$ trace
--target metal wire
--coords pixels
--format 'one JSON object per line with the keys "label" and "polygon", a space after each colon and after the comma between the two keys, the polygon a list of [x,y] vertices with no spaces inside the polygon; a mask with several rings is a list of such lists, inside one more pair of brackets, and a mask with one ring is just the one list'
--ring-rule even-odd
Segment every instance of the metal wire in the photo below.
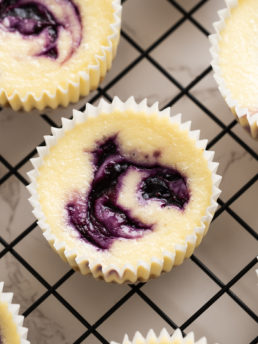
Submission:
{"label": "metal wire", "polygon": [[[102,96],[109,100],[112,100],[108,92],[114,85],[131,71],[141,60],[146,59],[174,85],[178,88],[178,94],[168,102],[165,107],[171,106],[184,96],[186,96],[193,102],[212,120],[222,129],[208,144],[208,148],[212,147],[223,137],[227,134],[249,154],[257,160],[257,154],[231,130],[238,124],[234,119],[229,125],[226,125],[213,113],[191,93],[191,89],[203,79],[207,75],[211,72],[211,67],[209,66],[185,87],[165,70],[150,54],[153,50],[172,34],[187,20],[191,22],[203,35],[208,36],[209,33],[192,15],[210,0],[201,0],[188,12],[178,4],[176,0],[166,0],[182,14],[181,18],[146,49],[141,48],[132,38],[129,34],[123,31],[121,33],[122,37],[138,51],[140,55],[126,67],[112,80],[104,87],[99,87],[96,95],[93,96],[89,102],[93,103]],[[173,320],[142,291],[143,282],[136,285],[130,285],[130,290],[103,315],[92,325],[58,293],[57,289],[74,274],[73,270],[67,271],[54,285],[50,285],[15,249],[16,245],[28,236],[37,226],[35,221],[11,242],[7,243],[0,235],[0,243],[5,247],[0,253],[0,259],[4,257],[9,251],[27,270],[48,290],[42,295],[22,313],[26,317],[51,295],[55,297],[85,328],[85,332],[73,343],[78,344],[92,334],[102,343],[108,344],[107,339],[102,336],[97,330],[105,321],[134,295],[136,294],[154,310],[168,325],[172,329],[179,327]],[[247,306],[245,302],[235,295],[230,288],[252,268],[257,264],[256,256],[226,284],[225,284],[201,261],[194,255],[190,258],[207,276],[219,286],[220,290],[180,326],[182,331],[193,322],[223,295],[227,293],[253,320],[258,321],[257,315]],[[214,219],[226,211],[231,216],[251,235],[254,240],[257,240],[257,233],[237,214],[229,206],[234,202],[250,188],[258,180],[258,174],[252,178],[242,187],[226,202],[219,199],[220,207],[215,214]],[[38,152],[34,149],[14,166],[0,155],[0,162],[5,166],[8,171],[0,180],[0,186],[13,175],[24,185],[28,185],[28,181],[20,174],[19,170]],[[57,127],[57,123],[46,114],[42,114],[41,117],[48,125]],[[258,343],[258,336],[249,343],[252,344]],[[80,110],[84,110],[85,106],[84,104]],[[42,141],[40,145],[45,145]]]}

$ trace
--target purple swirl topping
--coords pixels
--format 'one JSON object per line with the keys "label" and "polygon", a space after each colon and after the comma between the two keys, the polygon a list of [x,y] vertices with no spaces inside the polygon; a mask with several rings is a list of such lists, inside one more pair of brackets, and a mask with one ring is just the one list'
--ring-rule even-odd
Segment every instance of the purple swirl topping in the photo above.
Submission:
{"label": "purple swirl topping", "polygon": [[69,50],[64,58],[63,62],[70,58],[73,53],[80,44],[82,37],[82,28],[80,15],[78,7],[70,0],[53,1],[54,5],[61,9],[61,15],[56,16],[48,7],[50,1],[42,0],[0,0],[0,29],[13,33],[18,32],[25,39],[33,37],[40,37],[44,43],[40,50],[35,56],[43,56],[55,59],[59,58],[58,43],[60,30],[67,30],[71,39]]}
{"label": "purple swirl topping", "polygon": [[[173,206],[178,208],[183,211],[190,198],[190,194],[185,177],[175,169],[159,165],[158,163],[154,164],[145,163],[139,164],[123,156],[116,141],[116,137],[113,137],[100,144],[96,150],[92,152],[95,171],[94,178],[89,193],[84,197],[75,196],[66,206],[69,223],[79,232],[81,237],[95,246],[100,249],[108,249],[116,238],[124,238],[129,239],[143,237],[145,230],[153,230],[153,225],[147,225],[132,216],[131,212],[123,207],[118,202],[118,197],[122,186],[123,180],[128,173],[130,169],[136,170],[144,176],[138,186],[138,196],[139,200],[143,205],[150,200],[158,202],[161,207]],[[161,153],[154,152],[154,157],[160,156]]]}

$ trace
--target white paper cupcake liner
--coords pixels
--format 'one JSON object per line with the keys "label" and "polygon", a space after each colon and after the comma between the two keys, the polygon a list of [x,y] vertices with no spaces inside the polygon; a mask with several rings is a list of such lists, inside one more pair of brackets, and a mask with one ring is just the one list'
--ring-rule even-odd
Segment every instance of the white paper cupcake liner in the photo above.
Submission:
{"label": "white paper cupcake liner", "polygon": [[185,337],[184,338],[180,329],[176,329],[173,334],[174,335],[170,335],[166,329],[162,329],[162,330],[158,336],[155,333],[152,329],[150,330],[149,330],[146,337],[143,337],[143,336],[140,332],[136,332],[131,342],[131,339],[130,341],[128,335],[126,335],[121,343],[113,342],[112,340],[111,344],[207,344],[207,342],[206,338],[202,338],[197,341],[195,341],[195,337],[193,332],[191,332]]}
{"label": "white paper cupcake liner", "polygon": [[247,108],[241,107],[238,103],[232,96],[230,90],[226,87],[225,82],[221,74],[221,71],[219,65],[219,48],[220,34],[221,30],[225,27],[225,21],[230,15],[231,9],[238,5],[238,0],[225,0],[227,8],[218,11],[218,13],[220,20],[213,24],[216,33],[209,36],[211,44],[210,52],[212,58],[211,65],[214,71],[214,77],[218,85],[219,90],[232,112],[236,117],[239,123],[250,133],[253,138],[258,139],[258,112],[252,112]]}
{"label": "white paper cupcake liner", "polygon": [[115,57],[120,36],[121,18],[121,10],[122,12],[121,0],[112,0],[112,6],[114,10],[113,17],[113,22],[110,26],[112,33],[107,38],[107,45],[103,45],[99,47],[98,54],[95,55],[95,64],[86,66],[83,70],[78,71],[76,74],[78,82],[68,80],[65,88],[58,86],[55,92],[51,93],[47,90],[42,90],[42,94],[38,97],[32,92],[28,92],[25,96],[21,96],[17,90],[15,90],[9,95],[6,90],[0,87],[0,106],[10,105],[13,110],[21,110],[29,111],[34,108],[41,110],[47,107],[54,109],[60,105],[66,107],[70,102],[74,103],[78,101],[80,97],[88,95],[92,90],[96,89],[104,78],[107,72],[111,67],[112,61]]}
{"label": "white paper cupcake liner", "polygon": [[[163,272],[170,271],[173,266],[181,264],[184,259],[191,256],[196,246],[198,246],[206,233],[215,211],[217,207],[217,199],[220,193],[219,186],[221,178],[216,172],[218,167],[218,163],[213,162],[214,152],[205,150],[207,140],[199,140],[200,131],[190,131],[191,122],[181,123],[181,114],[171,117],[169,108],[162,111],[158,111],[158,102],[148,108],[146,99],[139,104],[137,104],[132,96],[124,103],[115,97],[111,105],[102,99],[97,107],[87,104],[85,112],[81,112],[74,110],[72,120],[62,119],[63,127],[60,129],[52,128],[53,135],[45,137],[46,146],[36,148],[40,157],[31,159],[34,169],[28,173],[31,183],[28,187],[31,196],[29,200],[33,208],[33,213],[38,220],[38,224],[43,231],[45,237],[55,251],[76,270],[78,270],[83,274],[91,273],[94,277],[103,279],[107,282],[112,282],[123,283],[127,282],[134,283],[137,281],[146,281],[151,278],[159,276]],[[193,234],[188,236],[185,241],[184,245],[175,245],[174,252],[164,251],[162,259],[153,256],[150,262],[140,261],[135,265],[130,264],[130,260],[121,268],[114,265],[103,266],[97,259],[87,259],[87,253],[80,255],[74,250],[67,249],[65,242],[59,240],[52,232],[50,226],[46,223],[45,216],[42,211],[37,192],[37,178],[39,175],[39,168],[43,163],[44,156],[48,154],[49,150],[52,146],[56,145],[59,139],[64,136],[65,132],[71,130],[74,126],[87,120],[87,118],[97,116],[101,113],[109,114],[119,109],[121,111],[131,110],[137,112],[143,112],[149,114],[154,113],[167,118],[173,123],[177,123],[182,131],[187,131],[195,146],[203,151],[203,154],[208,163],[208,167],[211,172],[212,181],[213,185],[210,203],[206,210],[205,216],[202,217],[200,227],[194,229]]]}
{"label": "white paper cupcake liner", "polygon": [[[4,282],[0,282],[0,304],[7,304],[9,313],[12,317],[12,321],[16,326],[18,334],[20,338],[20,343],[23,344],[30,344],[30,342],[26,339],[28,330],[27,328],[23,327],[23,323],[24,317],[20,315],[19,314],[20,305],[16,304],[12,304],[13,293],[7,293],[3,292]],[[0,327],[1,329],[1,325],[0,323]],[[0,318],[1,320],[1,315]]]}

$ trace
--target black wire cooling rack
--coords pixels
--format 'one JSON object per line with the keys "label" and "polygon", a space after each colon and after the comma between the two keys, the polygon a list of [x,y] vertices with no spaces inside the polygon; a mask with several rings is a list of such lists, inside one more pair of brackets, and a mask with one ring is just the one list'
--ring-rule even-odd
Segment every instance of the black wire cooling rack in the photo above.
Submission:
{"label": "black wire cooling rack", "polygon": [[[144,283],[129,286],[129,291],[97,320],[92,324],[84,317],[59,293],[58,288],[66,282],[75,272],[71,270],[64,274],[55,284],[51,285],[16,250],[16,245],[26,238],[37,227],[36,220],[9,243],[3,238],[0,231],[0,243],[3,247],[0,251],[0,262],[8,252],[23,265],[26,270],[36,278],[39,283],[46,288],[45,292],[22,313],[26,318],[48,298],[53,295],[85,328],[85,332],[73,342],[77,344],[81,343],[92,335],[96,337],[99,342],[107,344],[108,340],[98,331],[99,327],[126,302],[136,294],[154,310],[165,322],[171,330],[179,327],[183,331],[204,313],[226,293],[251,318],[257,323],[258,318],[252,309],[238,296],[231,289],[239,280],[251,270],[254,270],[257,263],[256,256],[243,268],[226,284],[203,262],[196,255],[192,255],[191,259],[220,289],[182,324],[177,323],[142,290]],[[250,157],[257,160],[257,153],[232,130],[238,124],[234,119],[227,125],[222,122],[215,112],[213,113],[190,91],[211,72],[211,66],[206,68],[185,87],[168,72],[156,59],[151,56],[152,51],[171,35],[173,35],[182,24],[189,20],[205,37],[210,34],[199,21],[195,19],[194,14],[198,11],[208,2],[218,0],[201,0],[187,12],[177,0],[166,0],[183,16],[146,49],[142,48],[129,34],[122,30],[121,35],[139,54],[136,58],[117,75],[103,87],[99,87],[97,91],[88,102],[93,103],[102,96],[111,102],[112,98],[108,93],[111,88],[124,77],[136,66],[145,59],[179,90],[176,96],[171,99],[164,107],[171,107],[184,96],[188,98],[207,116],[218,125],[220,129],[218,134],[208,143],[208,150],[228,134]],[[257,232],[243,218],[232,209],[231,205],[257,182],[257,173],[226,201],[218,200],[220,208],[215,212],[214,220],[226,212],[255,240],[257,240]],[[35,148],[30,153],[25,156],[15,165],[11,164],[6,157],[0,156],[0,162],[8,170],[0,179],[0,188],[10,177],[16,177],[24,186],[28,185],[28,181],[19,170],[37,153]],[[58,125],[52,117],[46,114],[41,114],[41,119],[51,126],[57,127]],[[258,343],[258,337],[254,337],[250,344]],[[80,110],[84,110],[84,104]]]}

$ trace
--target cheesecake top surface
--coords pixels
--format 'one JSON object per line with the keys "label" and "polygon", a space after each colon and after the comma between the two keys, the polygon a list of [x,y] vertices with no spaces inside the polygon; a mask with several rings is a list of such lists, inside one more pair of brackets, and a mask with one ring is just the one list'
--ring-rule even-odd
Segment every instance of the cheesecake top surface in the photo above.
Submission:
{"label": "cheesecake top surface", "polygon": [[237,5],[230,10],[230,14],[225,20],[224,26],[220,33],[219,46],[219,61],[218,61],[222,78],[223,78],[226,87],[230,92],[232,99],[236,101],[240,107],[245,107],[249,109],[250,113],[258,111],[258,0],[239,0]]}
{"label": "cheesecake top surface", "polygon": [[20,96],[24,96],[30,92],[36,97],[40,97],[43,89],[53,95],[58,86],[65,90],[68,82],[79,82],[79,72],[88,71],[89,65],[96,65],[96,55],[102,55],[101,47],[108,46],[108,38],[112,33],[111,24],[115,22],[113,0],[16,0],[0,0],[0,62],[1,88],[5,90],[9,97],[16,90]]}

